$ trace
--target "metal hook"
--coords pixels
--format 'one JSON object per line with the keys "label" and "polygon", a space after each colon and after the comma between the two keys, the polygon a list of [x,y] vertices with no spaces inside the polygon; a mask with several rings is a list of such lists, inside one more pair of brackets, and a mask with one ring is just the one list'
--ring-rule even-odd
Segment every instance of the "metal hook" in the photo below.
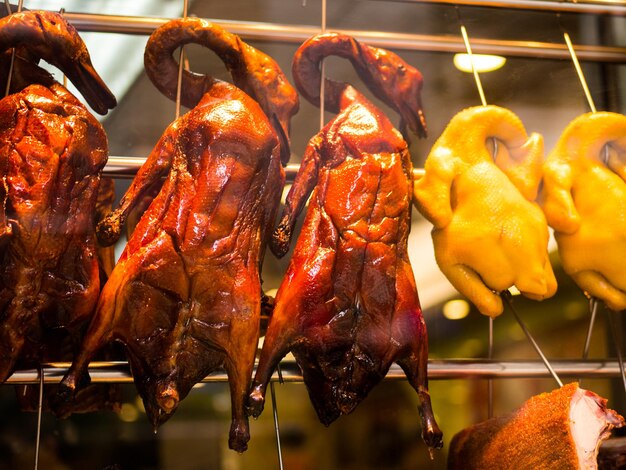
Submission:
{"label": "metal hook", "polygon": [[[488,418],[492,418],[494,409],[493,403],[494,399],[493,388],[493,379],[489,378],[488,381]],[[494,341],[493,329],[494,321],[493,317],[489,317],[489,324],[488,347],[488,359],[493,359],[493,339]]]}
{"label": "metal hook", "polygon": [[39,378],[39,392],[37,412],[37,421],[36,442],[35,453],[34,470],[38,470],[38,465],[40,449],[41,431],[42,414],[43,406],[43,398],[44,376],[44,372],[42,366],[39,366],[38,370]]}
{"label": "metal hook", "polygon": [[[176,98],[175,107],[175,117],[177,120],[180,116],[181,101],[182,83],[182,77],[184,64],[185,60],[184,51],[184,47],[181,45],[179,59],[179,64],[177,82]],[[183,5],[183,18],[187,18],[188,10],[188,0],[184,0]]]}
{"label": "metal hook", "polygon": [[617,333],[614,316],[618,313],[607,308],[607,314],[609,322],[609,328],[611,329],[613,340],[617,354],[620,371],[625,390],[626,392],[626,372],[624,366],[622,351],[622,341],[619,340]]}
{"label": "metal hook", "polygon": [[[15,57],[16,53],[16,49],[14,47],[12,50],[9,68],[7,79],[7,82],[5,90],[5,96],[8,96],[9,94],[14,66]],[[12,13],[12,8],[9,2],[9,0],[5,0],[5,4],[7,9],[7,12],[10,16]],[[22,11],[23,0],[19,0],[17,10],[18,13]]]}
{"label": "metal hook", "polygon": [[558,376],[550,364],[548,360],[537,343],[517,312],[513,305],[511,299],[511,293],[507,290],[500,294],[503,299],[508,306],[511,311],[525,334],[535,350],[538,354],[544,363],[546,367],[559,386],[559,387],[563,387],[563,383]]}

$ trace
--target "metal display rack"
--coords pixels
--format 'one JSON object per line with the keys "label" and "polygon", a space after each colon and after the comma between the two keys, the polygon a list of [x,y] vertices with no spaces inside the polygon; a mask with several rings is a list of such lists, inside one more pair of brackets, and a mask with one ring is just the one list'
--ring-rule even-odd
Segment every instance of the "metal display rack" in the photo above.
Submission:
{"label": "metal display rack", "polygon": [[[428,373],[429,379],[446,379],[539,378],[550,377],[550,373],[541,361],[499,361],[481,360],[429,360]],[[568,2],[532,0],[380,0],[507,9],[606,15],[626,16],[626,2],[606,1]],[[465,52],[465,46],[462,37],[394,33],[379,31],[337,30],[375,46],[416,51],[443,52]],[[147,35],[169,19],[164,18],[63,12],[65,16],[79,31]],[[298,43],[319,32],[319,28],[311,26],[220,20],[211,20],[217,24],[240,36],[244,39]],[[525,41],[513,41],[472,38],[473,53],[486,53],[545,59],[571,59],[566,44]],[[551,362],[556,372],[563,376],[603,378],[618,377],[622,374],[617,360],[556,360]],[[43,379],[43,383],[58,383],[70,366],[66,363],[43,364],[42,370],[18,370],[5,382],[11,384],[38,384]],[[127,383],[132,381],[127,362],[95,362],[90,365],[89,372],[93,382]],[[626,47],[576,45],[577,56],[584,61],[622,64],[626,62]],[[145,159],[123,156],[110,156],[103,174],[117,178],[132,178]],[[283,380],[291,382],[303,381],[295,361],[282,361],[281,366]],[[405,377],[401,369],[394,364],[387,375],[387,379],[399,379]],[[216,373],[206,377],[205,382],[227,381],[226,373]],[[293,180],[299,165],[287,165],[287,180]],[[416,176],[423,174],[423,169],[415,169]]]}

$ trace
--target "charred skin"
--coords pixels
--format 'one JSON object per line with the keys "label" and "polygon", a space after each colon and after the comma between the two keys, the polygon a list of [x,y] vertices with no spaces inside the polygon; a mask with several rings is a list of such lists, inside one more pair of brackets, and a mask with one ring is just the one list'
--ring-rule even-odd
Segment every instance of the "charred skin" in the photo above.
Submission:
{"label": "charred skin", "polygon": [[[102,127],[80,102],[31,60],[42,57],[69,72],[77,66],[86,73],[74,77],[79,88],[87,89],[108,104],[114,105],[115,100],[90,65],[87,50],[75,31],[59,15],[43,12],[27,12],[3,18],[0,22],[0,50],[15,46],[18,50],[11,89],[16,92],[0,100],[0,198],[2,202],[0,220],[0,382],[6,380],[17,364],[33,366],[42,359],[42,350],[53,334],[63,333],[70,344],[77,344],[79,334],[92,315],[100,287],[98,262],[96,254],[94,214],[101,172],[107,160],[107,139]],[[5,52],[0,60],[0,67],[5,78],[8,64]],[[71,65],[74,58],[81,63]]]}
{"label": "charred skin", "polygon": [[[130,211],[156,189],[160,190],[139,221],[101,294],[96,313],[86,336],[81,352],[61,384],[69,394],[85,381],[89,360],[107,342],[117,340],[125,346],[137,388],[144,402],[147,414],[155,428],[168,419],[193,386],[214,370],[222,367],[228,373],[232,403],[232,422],[228,446],[243,453],[249,439],[248,421],[244,406],[250,383],[259,334],[261,310],[261,288],[260,271],[266,239],[270,236],[284,181],[281,153],[284,149],[270,120],[260,105],[236,86],[207,77],[189,86],[201,88],[190,92],[199,102],[192,102],[193,109],[168,127],[123,197],[118,208],[98,225],[100,239],[110,243],[116,240]],[[213,25],[190,18],[165,25],[151,36],[146,49],[146,66],[149,75],[166,95],[171,96],[168,65],[161,74],[160,63],[150,59],[173,47],[171,43],[200,35],[203,45],[214,49],[215,41],[233,36]],[[281,87],[277,93],[267,89],[266,103],[293,101],[294,89],[285,97]],[[206,28],[202,36],[196,28]]]}
{"label": "charred skin", "polygon": [[[434,419],[427,387],[427,335],[407,250],[412,195],[412,166],[406,142],[381,111],[350,86],[333,82],[325,102],[335,102],[340,110],[338,116],[310,141],[272,241],[272,250],[279,255],[287,251],[295,221],[312,191],[306,218],[285,277],[278,291],[248,404],[249,413],[257,417],[263,409],[267,384],[280,359],[291,350],[300,366],[312,402],[322,423],[328,425],[341,415],[351,412],[376,384],[382,380],[394,361],[401,366],[419,396],[423,438],[430,448],[442,447],[442,435]],[[320,79],[311,70],[321,57],[335,52],[337,35],[329,35],[306,42],[296,53],[293,69],[297,84],[305,96]],[[342,39],[341,44],[359,52],[363,47]],[[421,79],[414,82],[412,92],[419,94]],[[389,96],[393,91],[376,88],[380,95]],[[318,53],[309,53],[308,47],[314,48]]]}

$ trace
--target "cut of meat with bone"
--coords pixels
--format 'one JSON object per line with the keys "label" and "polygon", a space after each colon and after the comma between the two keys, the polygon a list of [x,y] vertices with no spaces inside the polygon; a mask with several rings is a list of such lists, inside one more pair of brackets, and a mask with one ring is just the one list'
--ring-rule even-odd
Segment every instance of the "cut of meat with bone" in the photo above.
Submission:
{"label": "cut of meat with bone", "polygon": [[[412,166],[406,143],[384,114],[351,86],[327,80],[328,102],[339,114],[310,141],[272,242],[273,251],[283,255],[287,250],[296,219],[312,190],[307,214],[285,277],[278,291],[248,405],[250,413],[255,416],[261,413],[269,380],[280,359],[289,351],[293,352],[320,420],[328,425],[341,415],[351,412],[377,383],[382,380],[393,362],[400,364],[419,396],[424,440],[432,448],[441,447],[441,433],[434,419],[427,387],[427,335],[407,251],[412,191]],[[296,53],[292,72],[298,88],[313,103],[319,103],[319,63],[324,56],[337,55],[350,59],[367,83],[390,104],[402,102],[401,114],[415,133],[425,133],[419,97],[422,81],[421,74],[392,53],[360,44],[351,38],[340,34],[316,36],[304,43]]]}
{"label": "cut of meat with bone", "polygon": [[[186,72],[183,76],[184,103],[194,108],[168,127],[120,202],[120,206],[98,226],[98,236],[105,242],[112,242],[120,236],[121,227],[132,208],[165,179],[156,197],[142,216],[102,292],[96,313],[85,339],[82,350],[62,384],[66,391],[75,391],[93,354],[113,339],[125,345],[135,382],[154,428],[167,420],[194,385],[218,368],[224,368],[229,376],[233,418],[228,445],[238,451],[245,451],[249,437],[248,422],[243,409],[250,383],[259,336],[262,291],[260,273],[266,238],[270,235],[284,182],[281,156],[290,155],[285,137],[291,115],[297,110],[297,95],[273,60],[214,24],[195,18],[170,21],[153,33],[146,47],[145,63],[148,76],[168,97],[174,94],[178,67],[171,54],[182,44],[195,42],[215,50],[228,66],[236,82],[252,93],[252,98],[232,84]],[[260,75],[267,87],[254,88]]]}
{"label": "cut of meat with bone", "polygon": [[580,388],[577,383],[570,383],[550,393],[544,393],[531,398],[518,409],[509,415],[494,418],[467,428],[455,435],[451,442],[448,459],[448,470],[511,469],[531,469],[535,470],[561,469],[584,470],[596,469],[598,451],[603,440],[609,437],[612,429],[624,426],[624,418],[606,407],[606,400],[594,393]]}

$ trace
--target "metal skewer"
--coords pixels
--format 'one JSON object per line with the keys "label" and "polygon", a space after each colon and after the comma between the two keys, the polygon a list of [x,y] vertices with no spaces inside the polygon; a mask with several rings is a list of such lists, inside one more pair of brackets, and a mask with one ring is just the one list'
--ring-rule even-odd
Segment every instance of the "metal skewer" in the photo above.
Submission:
{"label": "metal skewer", "polygon": [[[474,60],[468,34],[464,24],[463,23],[458,6],[455,7],[467,55],[468,55],[472,72],[480,98],[482,106],[487,106],[486,100],[480,77],[475,67]],[[488,419],[493,416],[494,401],[493,384],[493,379],[488,379],[487,383],[488,393]],[[488,359],[492,360],[493,354],[493,317],[489,317],[488,344]],[[493,160],[495,161],[498,150],[498,144],[496,138],[491,138],[493,146]]]}
{"label": "metal skewer", "polygon": [[613,340],[617,355],[618,361],[620,367],[620,371],[625,391],[626,391],[626,375],[624,367],[624,363],[622,353],[622,341],[618,339],[614,316],[618,313],[607,308],[607,314],[609,322],[609,328],[611,329]]}
{"label": "metal skewer", "polygon": [[[14,47],[12,50],[9,69],[8,74],[6,87],[5,92],[5,96],[9,96],[10,87],[12,79],[12,75],[13,71],[16,51]],[[5,4],[7,9],[7,14],[10,15],[12,14],[12,9],[9,0],[5,0]],[[23,4],[23,0],[19,0],[17,10],[17,12],[21,12]]]}
{"label": "metal skewer", "polygon": [[[181,46],[180,50],[179,59],[179,63],[177,83],[176,97],[175,112],[175,118],[178,119],[180,115],[181,102],[182,80],[183,69],[185,60],[184,51],[184,46]],[[184,0],[183,5],[183,18],[187,18],[188,6],[188,0]]]}
{"label": "metal skewer", "polygon": [[535,350],[538,354],[546,367],[559,386],[560,387],[564,386],[562,382],[550,364],[548,360],[517,312],[511,301],[511,295],[509,291],[502,291],[501,296],[502,298],[508,306],[511,311],[525,334]]}
{"label": "metal skewer", "polygon": [[39,377],[39,392],[37,412],[37,423],[36,440],[35,453],[34,470],[38,470],[38,465],[40,449],[41,427],[42,418],[43,402],[44,375],[43,368],[40,364],[38,371]]}

